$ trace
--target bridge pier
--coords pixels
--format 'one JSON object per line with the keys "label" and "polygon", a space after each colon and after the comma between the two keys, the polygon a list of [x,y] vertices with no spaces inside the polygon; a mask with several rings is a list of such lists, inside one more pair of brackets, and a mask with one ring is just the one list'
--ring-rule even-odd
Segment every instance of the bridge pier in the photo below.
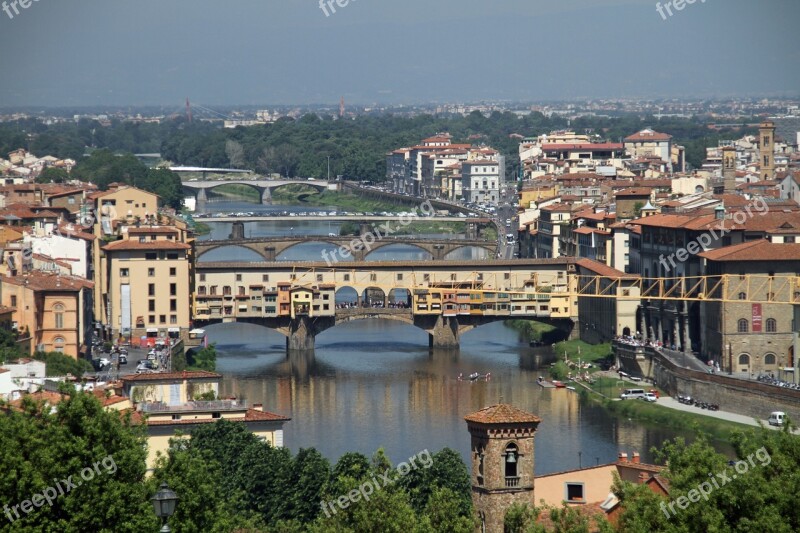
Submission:
{"label": "bridge pier", "polygon": [[445,256],[445,246],[440,244],[434,244],[433,247],[433,253],[432,251],[433,260],[444,260]]}
{"label": "bridge pier", "polygon": [[200,188],[196,194],[196,202],[199,204],[204,204],[207,202],[207,198],[206,189],[204,188]]}
{"label": "bridge pier", "polygon": [[309,317],[299,317],[290,321],[289,326],[289,332],[286,343],[288,353],[299,352],[307,352],[315,350],[315,338],[316,332],[313,323]]}
{"label": "bridge pier", "polygon": [[269,187],[265,187],[262,192],[261,196],[261,200],[262,204],[272,204],[272,202],[271,191]]}
{"label": "bridge pier", "polygon": [[229,239],[234,240],[240,240],[245,238],[244,226],[244,222],[234,222],[232,225],[232,231],[230,235],[229,234]]}
{"label": "bridge pier", "polygon": [[455,350],[459,349],[460,345],[459,325],[456,317],[448,317],[438,316],[432,330],[429,330],[429,347],[433,348]]}
{"label": "bridge pier", "polygon": [[265,261],[269,262],[273,262],[276,261],[276,255],[277,257],[276,248],[273,246],[268,246],[264,248],[264,252],[263,254]]}

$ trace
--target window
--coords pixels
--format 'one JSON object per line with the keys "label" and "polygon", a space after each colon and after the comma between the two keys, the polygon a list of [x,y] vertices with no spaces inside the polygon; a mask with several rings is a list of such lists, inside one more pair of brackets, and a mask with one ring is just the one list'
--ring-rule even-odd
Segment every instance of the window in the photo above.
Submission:
{"label": "window", "polygon": [[178,252],[168,252],[167,255],[167,259],[172,260],[177,260],[179,259],[179,255]]}
{"label": "window", "polygon": [[170,302],[170,311],[172,312],[176,312],[177,310],[177,300],[175,299],[171,299]]}
{"label": "window", "polygon": [[457,277],[457,274],[454,273],[450,275],[451,282],[452,281],[456,281]]}
{"label": "window", "polygon": [[64,307],[61,303],[54,305],[55,327],[57,329],[64,329],[64,322],[63,317]]}
{"label": "window", "polygon": [[201,295],[206,295],[207,291],[206,286],[202,285],[200,286],[198,286],[198,294]]}
{"label": "window", "polygon": [[430,274],[424,274],[423,278],[425,282],[429,282],[430,280]]}
{"label": "window", "polygon": [[376,282],[377,280],[377,274],[373,273],[371,273],[370,276],[370,281],[372,282]]}
{"label": "window", "polygon": [[148,310],[151,312],[155,312],[155,300],[149,300],[148,305]]}
{"label": "window", "polygon": [[584,489],[584,483],[566,483],[566,502],[585,502]]}
{"label": "window", "polygon": [[148,318],[149,319],[148,322],[150,324],[155,324],[155,315],[149,315]]}
{"label": "window", "polygon": [[166,324],[166,315],[159,315],[159,320],[160,324]]}
{"label": "window", "polygon": [[206,274],[200,274],[199,279],[201,282],[205,282],[206,280]]}
{"label": "window", "polygon": [[343,279],[345,282],[349,282],[350,280],[350,274],[344,274]]}
{"label": "window", "polygon": [[223,289],[223,295],[228,296],[229,296],[232,294],[232,290],[230,286],[224,286]]}
{"label": "window", "polygon": [[148,268],[148,277],[155,277],[155,268]]}
{"label": "window", "polygon": [[238,289],[238,295],[241,296],[245,296],[246,294],[245,292],[246,290],[244,286],[239,286]]}
{"label": "window", "polygon": [[517,446],[511,442],[506,448],[503,455],[504,465],[504,470],[506,481],[506,487],[515,487],[519,486],[519,454]]}
{"label": "window", "polygon": [[170,324],[177,324],[177,316],[175,315],[170,315]]}
{"label": "window", "polygon": [[170,286],[170,296],[176,296],[177,294],[177,284],[175,283],[171,283]]}
{"label": "window", "polygon": [[139,242],[142,243],[146,242],[146,237],[144,236],[140,236],[139,238]]}
{"label": "window", "polygon": [[396,277],[397,281],[402,281],[403,279],[403,275],[402,273],[398,273]]}
{"label": "window", "polygon": [[169,271],[169,275],[172,277],[176,276],[176,268],[174,267],[170,267]]}
{"label": "window", "polygon": [[742,292],[741,291],[738,295],[738,299],[741,300],[746,300],[747,298],[747,297],[746,293]]}
{"label": "window", "polygon": [[771,333],[777,332],[777,322],[774,318],[770,318],[766,320],[766,332],[773,332]]}
{"label": "window", "polygon": [[216,295],[217,293],[217,286],[211,286],[210,289],[210,295]]}
{"label": "window", "polygon": [[738,358],[739,364],[742,365],[749,365],[750,361],[750,358],[748,354],[741,354]]}
{"label": "window", "polygon": [[744,319],[739,319],[738,322],[737,331],[740,333],[747,333],[749,330],[749,324],[748,320]]}
{"label": "window", "polygon": [[63,354],[65,341],[64,338],[59,336],[60,337],[55,337],[53,341],[54,351],[61,353]]}
{"label": "window", "polygon": [[157,253],[153,252],[147,252],[145,255],[145,259],[148,260],[157,260]]}
{"label": "window", "polygon": [[156,292],[155,285],[154,283],[150,283],[148,286],[148,296],[153,297],[157,294],[155,294]]}
{"label": "window", "polygon": [[262,282],[268,282],[269,280],[269,276],[268,274],[264,274],[263,276],[262,274]]}
{"label": "window", "polygon": [[16,295],[12,295],[11,298],[11,307],[16,307],[17,305],[17,297]]}
{"label": "window", "polygon": [[504,273],[504,280],[509,280],[510,278],[510,273]]}
{"label": "window", "polygon": [[317,274],[316,277],[316,281],[318,282],[322,282],[323,280],[323,275],[321,274]]}
{"label": "window", "polygon": [[776,358],[775,354],[770,353],[765,355],[764,360],[764,364],[770,366],[774,366],[776,363]]}
{"label": "window", "polygon": [[240,274],[236,274],[236,280],[237,282],[241,282],[242,280],[242,275]]}
{"label": "window", "polygon": [[129,269],[127,268],[121,268],[120,271],[120,277],[129,277]]}

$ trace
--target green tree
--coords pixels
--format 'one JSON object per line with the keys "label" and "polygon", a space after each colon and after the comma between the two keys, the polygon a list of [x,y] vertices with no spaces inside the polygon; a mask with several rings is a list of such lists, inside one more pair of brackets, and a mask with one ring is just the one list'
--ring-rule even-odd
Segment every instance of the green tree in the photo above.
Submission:
{"label": "green tree", "polygon": [[46,167],[35,180],[36,183],[63,183],[69,180],[69,175],[66,169],[54,167]]}
{"label": "green tree", "polygon": [[331,471],[328,461],[314,448],[301,449],[295,457],[292,464],[290,485],[293,489],[289,496],[290,512],[290,517],[303,522],[312,522],[321,511],[320,503],[325,495],[324,489],[328,484]]}
{"label": "green tree", "polygon": [[217,354],[215,344],[212,344],[197,351],[196,352],[192,351],[187,352],[187,358],[186,362],[189,369],[196,370],[215,371]]}
{"label": "green tree", "polygon": [[[12,523],[4,518],[0,530],[18,532],[67,531],[134,532],[157,530],[157,524],[149,499],[154,492],[155,485],[145,477],[146,436],[144,426],[133,424],[129,415],[122,416],[116,411],[106,411],[94,395],[77,391],[65,386],[63,390],[68,394],[56,407],[24,397],[21,411],[9,409],[0,418],[0,499],[8,504],[13,517],[17,511],[21,516]],[[42,505],[27,514],[12,507],[49,489],[51,495],[58,484],[65,493],[51,498],[52,505]],[[67,491],[67,479],[79,486]]]}
{"label": "green tree", "polygon": [[59,352],[35,352],[34,359],[45,362],[46,376],[64,376],[68,374],[81,378],[85,372],[92,372],[93,368],[90,362],[84,359],[77,359]]}

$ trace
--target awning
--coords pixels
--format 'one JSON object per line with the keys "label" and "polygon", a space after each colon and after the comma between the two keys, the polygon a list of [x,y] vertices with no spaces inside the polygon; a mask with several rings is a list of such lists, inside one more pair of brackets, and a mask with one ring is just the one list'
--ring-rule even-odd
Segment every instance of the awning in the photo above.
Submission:
{"label": "awning", "polygon": [[170,327],[169,329],[168,327],[168,332],[173,333],[178,333],[180,332],[180,328],[178,327]]}
{"label": "awning", "polygon": [[146,332],[149,333],[158,333],[158,328],[147,328]]}
{"label": "awning", "polygon": [[192,335],[203,335],[205,334],[205,330],[203,329],[194,329],[190,331],[191,336]]}

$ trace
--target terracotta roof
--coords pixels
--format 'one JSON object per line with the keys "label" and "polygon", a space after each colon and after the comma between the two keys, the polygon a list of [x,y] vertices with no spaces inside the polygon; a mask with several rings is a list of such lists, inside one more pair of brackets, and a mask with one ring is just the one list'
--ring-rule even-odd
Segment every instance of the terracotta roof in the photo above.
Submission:
{"label": "terracotta roof", "polygon": [[660,133],[648,128],[647,128],[625,138],[625,142],[635,142],[658,141],[667,141],[673,138],[667,134]]}
{"label": "terracotta roof", "polygon": [[84,240],[91,241],[95,240],[96,238],[93,234],[84,232],[80,226],[73,224],[63,224],[59,226],[58,231],[61,236],[73,237]]}
{"label": "terracotta roof", "polygon": [[627,274],[604,264],[587,258],[581,258],[576,261],[577,265],[601,276],[616,279],[636,279],[640,276],[633,274]]}
{"label": "terracotta roof", "polygon": [[85,288],[93,288],[95,284],[81,277],[56,274],[37,271],[35,271],[15,276],[0,276],[1,283],[7,283],[19,286],[25,286],[34,290],[45,291],[54,291],[75,292]]}
{"label": "terracotta roof", "polygon": [[118,240],[102,247],[105,251],[150,250],[186,250],[191,249],[191,245],[170,240],[164,240],[141,242],[134,240]]}
{"label": "terracotta roof", "polygon": [[648,196],[652,193],[652,189],[646,188],[629,188],[616,192],[616,197],[623,196]]}
{"label": "terracotta roof", "polygon": [[130,234],[177,234],[178,230],[175,228],[167,226],[142,226],[138,227],[129,227],[127,231]]}
{"label": "terracotta roof", "polygon": [[538,424],[543,420],[535,415],[521,410],[511,405],[505,404],[499,404],[489,407],[487,407],[464,417],[465,421],[482,424]]}
{"label": "terracotta roof", "polygon": [[214,372],[202,371],[183,371],[181,372],[162,373],[140,374],[132,374],[119,377],[124,382],[149,381],[175,380],[192,379],[221,379],[222,375]]}
{"label": "terracotta roof", "polygon": [[[254,409],[248,409],[243,417],[227,417],[223,419],[229,422],[251,422],[274,421],[290,421],[292,418],[281,415],[265,411],[261,411]],[[214,423],[223,418],[205,418],[203,419],[167,420],[163,420],[155,421],[147,420],[146,424],[150,426],[190,425]]]}
{"label": "terracotta roof", "polygon": [[708,251],[697,254],[701,257],[714,261],[734,261],[738,262],[743,261],[800,261],[800,244],[790,243],[781,244],[779,243],[772,243],[765,239],[761,239]]}
{"label": "terracotta roof", "polygon": [[541,148],[543,151],[574,150],[603,151],[616,150],[621,150],[625,147],[620,143],[553,143],[549,144],[543,144]]}

